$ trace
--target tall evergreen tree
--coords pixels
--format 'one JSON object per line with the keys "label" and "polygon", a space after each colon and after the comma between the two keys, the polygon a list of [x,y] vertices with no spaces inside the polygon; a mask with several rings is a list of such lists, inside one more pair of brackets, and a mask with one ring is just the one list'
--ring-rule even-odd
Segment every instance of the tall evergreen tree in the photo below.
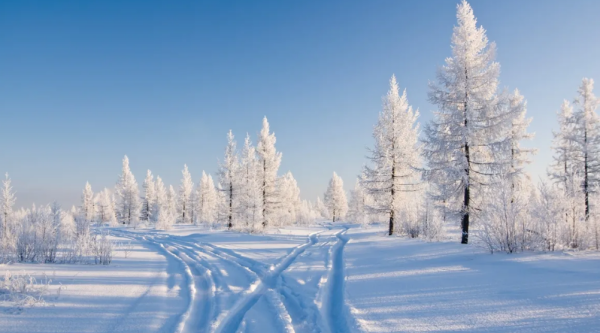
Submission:
{"label": "tall evergreen tree", "polygon": [[[167,191],[161,177],[157,176],[154,184],[155,194],[154,198],[152,200],[153,205],[152,212],[153,216],[153,220],[157,222],[159,221],[160,213],[162,211],[169,211],[169,205],[167,195]],[[163,217],[168,215],[163,214]]]}
{"label": "tall evergreen tree", "polygon": [[11,184],[11,180],[9,177],[8,173],[5,173],[5,178],[2,183],[2,191],[0,199],[0,217],[2,224],[1,230],[2,234],[0,239],[1,243],[0,246],[4,247],[8,247],[10,242],[12,238],[13,230],[14,218],[13,213],[13,209],[16,201],[16,197]]}
{"label": "tall evergreen tree", "polygon": [[260,212],[260,197],[261,193],[258,175],[259,169],[259,163],[256,157],[256,150],[251,141],[248,134],[245,139],[244,146],[241,153],[241,156],[238,179],[240,180],[240,208],[240,218],[245,222],[247,227],[254,227],[255,223],[259,220]]}
{"label": "tall evergreen tree", "polygon": [[124,224],[130,224],[138,220],[141,206],[139,195],[139,188],[134,176],[129,167],[129,160],[126,155],[123,159],[122,172],[115,190],[117,198],[117,212],[119,220]]}
{"label": "tall evergreen tree", "polygon": [[236,210],[238,201],[237,195],[239,191],[238,184],[236,177],[238,171],[239,165],[236,149],[236,143],[233,135],[231,131],[228,132],[228,144],[225,153],[224,161],[221,163],[219,173],[219,181],[221,188],[225,193],[226,204],[221,207],[224,211],[222,215],[226,216],[228,229],[233,227],[234,214]]}
{"label": "tall evergreen tree", "polygon": [[343,186],[343,180],[334,172],[324,196],[325,199],[324,202],[332,219],[332,223],[343,219],[347,213],[348,207],[346,196]]}
{"label": "tall evergreen tree", "polygon": [[452,38],[452,57],[446,59],[446,64],[438,72],[438,83],[430,86],[429,100],[438,107],[433,120],[425,129],[424,155],[427,159],[429,168],[428,177],[435,184],[434,200],[444,204],[445,216],[454,216],[461,220],[462,237],[461,243],[468,244],[470,219],[477,210],[472,207],[480,205],[484,198],[482,194],[483,186],[491,184],[498,175],[505,171],[510,161],[504,158],[505,152],[510,149],[510,141],[507,136],[515,115],[512,109],[505,105],[510,102],[506,94],[498,93],[499,64],[494,61],[496,48],[494,43],[489,44],[483,27],[478,28],[471,6],[464,0],[458,5],[457,21]]}
{"label": "tall evergreen tree", "polygon": [[147,174],[143,184],[144,193],[144,197],[142,199],[142,204],[141,217],[140,217],[142,221],[151,221],[153,218],[153,213],[154,201],[156,197],[156,193],[155,187],[154,178],[150,170],[147,170]]}
{"label": "tall evergreen tree", "polygon": [[588,221],[590,216],[590,196],[600,184],[600,120],[596,112],[599,105],[600,101],[593,93],[594,83],[593,79],[584,78],[578,90],[578,96],[575,101],[578,108],[573,115],[576,129],[575,136],[575,140],[577,155],[578,170],[582,173],[582,186],[584,195],[585,215],[585,220]]}
{"label": "tall evergreen tree", "polygon": [[217,195],[216,190],[212,176],[208,175],[203,171],[201,179],[199,185],[197,197],[198,220],[202,223],[208,223],[215,222],[216,218],[217,202]]}
{"label": "tall evergreen tree", "polygon": [[86,221],[90,222],[94,221],[95,216],[96,212],[95,209],[94,194],[90,185],[87,181],[82,194],[82,203],[81,208],[82,216]]}
{"label": "tall evergreen tree", "polygon": [[370,160],[374,164],[365,168],[363,185],[366,190],[375,199],[371,208],[376,214],[386,214],[389,218],[388,234],[392,235],[394,231],[394,221],[399,212],[405,219],[410,217],[409,210],[414,210],[412,202],[419,199],[419,188],[421,176],[418,170],[421,166],[421,160],[420,145],[418,141],[419,131],[417,120],[419,115],[418,111],[414,111],[408,104],[405,90],[400,96],[395,76],[390,79],[390,89],[384,100],[383,110],[380,114],[378,122],[374,129],[375,147],[371,152]]}
{"label": "tall evergreen tree", "polygon": [[276,138],[274,133],[270,133],[269,123],[265,116],[263,119],[263,125],[259,135],[259,141],[257,147],[257,152],[259,159],[259,179],[261,194],[262,218],[262,224],[265,228],[275,218],[277,213],[279,202],[277,190],[277,175],[282,156],[275,148]]}
{"label": "tall evergreen tree", "polygon": [[192,222],[191,219],[192,214],[190,208],[190,200],[192,199],[193,183],[191,176],[188,169],[187,165],[184,165],[184,169],[182,171],[182,177],[179,190],[178,204],[178,208],[179,218],[182,223],[187,223]]}

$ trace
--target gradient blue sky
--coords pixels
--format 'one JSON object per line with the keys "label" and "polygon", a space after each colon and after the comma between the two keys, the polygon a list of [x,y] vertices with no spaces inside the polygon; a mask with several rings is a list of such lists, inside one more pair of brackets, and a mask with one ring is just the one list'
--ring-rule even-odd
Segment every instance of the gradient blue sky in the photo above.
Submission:
{"label": "gradient blue sky", "polygon": [[[10,172],[20,206],[57,200],[65,206],[78,203],[85,181],[89,181],[95,191],[115,185],[125,153],[129,156],[133,172],[141,184],[147,168],[170,184],[178,185],[184,162],[188,165],[195,181],[203,170],[214,174],[225,147],[227,130],[232,129],[240,145],[247,132],[255,139],[266,114],[277,137],[277,148],[284,153],[280,172],[291,170],[300,185],[303,198],[313,199],[324,191],[333,170],[339,173],[350,188],[365,161],[366,147],[372,145],[371,132],[391,75],[395,73],[402,88],[406,88],[410,103],[421,110],[421,122],[429,121],[434,108],[427,100],[427,85],[450,52],[450,38],[455,21],[456,1],[55,1],[1,0],[0,11],[0,171]],[[542,175],[551,159],[550,143],[556,123],[555,113],[564,98],[572,100],[582,77],[600,78],[600,0],[475,1],[471,2],[478,20],[497,44],[502,87],[519,88],[528,101],[528,113],[534,119],[530,129],[537,134],[531,145],[540,148],[530,171]]]}

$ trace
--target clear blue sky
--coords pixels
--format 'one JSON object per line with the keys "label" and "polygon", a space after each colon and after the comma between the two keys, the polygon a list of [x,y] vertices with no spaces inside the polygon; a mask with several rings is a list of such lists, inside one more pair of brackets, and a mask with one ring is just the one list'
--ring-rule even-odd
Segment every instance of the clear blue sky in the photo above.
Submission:
{"label": "clear blue sky", "polygon": [[[366,148],[372,144],[371,134],[390,76],[395,73],[402,88],[406,88],[410,103],[421,110],[421,123],[429,120],[434,107],[427,102],[427,84],[449,53],[457,1],[57,1],[1,0],[0,11],[0,171],[10,173],[18,196],[18,206],[57,200],[66,206],[77,203],[86,180],[97,191],[115,185],[125,153],[129,156],[133,172],[141,184],[146,168],[163,177],[166,182],[178,186],[183,164],[187,162],[195,182],[203,169],[214,174],[225,147],[227,130],[232,129],[241,145],[247,132],[255,139],[265,114],[277,136],[277,148],[283,152],[282,172],[291,170],[300,185],[303,197],[313,199],[324,191],[333,170],[339,173],[350,189],[365,160]],[[530,129],[538,135],[532,144],[540,150],[530,171],[542,175],[551,159],[550,142],[556,123],[555,113],[564,98],[572,99],[583,76],[600,79],[600,1],[534,1],[471,1],[478,20],[488,31],[488,37],[498,45],[498,60],[501,64],[501,86],[520,89],[528,101],[528,112],[534,119]]]}

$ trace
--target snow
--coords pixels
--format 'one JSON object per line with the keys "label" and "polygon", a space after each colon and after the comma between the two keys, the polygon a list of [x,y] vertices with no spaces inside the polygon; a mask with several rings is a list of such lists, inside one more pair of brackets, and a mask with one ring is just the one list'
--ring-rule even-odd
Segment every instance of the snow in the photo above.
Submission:
{"label": "snow", "polygon": [[133,245],[126,258],[123,249],[117,251],[112,265],[23,264],[0,265],[0,272],[24,272],[40,277],[45,273],[53,279],[44,304],[18,308],[6,302],[0,303],[0,325],[2,332],[366,332],[469,331],[498,332],[592,332],[600,326],[600,254],[596,252],[572,252],[505,254],[491,254],[473,245],[460,245],[455,241],[429,242],[386,236],[386,225],[363,228],[358,225],[325,223],[319,226],[274,229],[265,234],[246,234],[179,225],[167,232],[144,229],[110,229],[115,242],[131,241]]}

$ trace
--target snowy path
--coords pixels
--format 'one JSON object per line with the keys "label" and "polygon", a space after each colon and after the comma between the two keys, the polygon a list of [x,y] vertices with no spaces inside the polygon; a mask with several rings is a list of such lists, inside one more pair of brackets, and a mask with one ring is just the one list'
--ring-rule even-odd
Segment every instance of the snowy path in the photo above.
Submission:
{"label": "snowy path", "polygon": [[325,293],[326,295],[323,304],[326,320],[331,333],[346,333],[351,331],[348,324],[349,316],[344,299],[345,287],[344,260],[344,248],[349,239],[345,235],[347,229],[339,232],[335,235],[338,240],[331,249],[329,269]]}
{"label": "snowy path", "polygon": [[[310,330],[303,330],[307,317],[322,322],[322,318],[315,318],[315,313],[320,315],[313,298],[307,297],[301,286],[286,278],[283,273],[301,256],[309,249],[316,245],[327,248],[327,253],[334,252],[331,258],[335,258],[332,265],[328,263],[329,255],[322,257],[321,266],[331,266],[330,274],[336,282],[323,287],[328,289],[320,293],[327,296],[332,292],[343,295],[343,260],[341,252],[347,239],[341,235],[346,229],[337,229],[335,235],[338,241],[332,241],[332,234],[320,243],[317,231],[306,236],[305,241],[293,248],[270,265],[240,254],[236,251],[208,242],[199,241],[193,236],[178,236],[152,232],[144,233],[117,231],[122,237],[128,237],[149,243],[178,262],[185,284],[179,286],[187,303],[186,311],[180,316],[174,331],[183,333],[194,332],[208,332],[231,333],[248,330],[246,321],[250,314],[252,322],[258,322],[262,326],[270,326],[267,331],[280,332],[296,332],[296,328],[300,328],[299,332],[318,331],[327,331],[326,325],[312,325]],[[259,305],[263,318],[266,311],[272,319],[258,318],[251,311]],[[326,304],[337,306],[344,296]]]}

